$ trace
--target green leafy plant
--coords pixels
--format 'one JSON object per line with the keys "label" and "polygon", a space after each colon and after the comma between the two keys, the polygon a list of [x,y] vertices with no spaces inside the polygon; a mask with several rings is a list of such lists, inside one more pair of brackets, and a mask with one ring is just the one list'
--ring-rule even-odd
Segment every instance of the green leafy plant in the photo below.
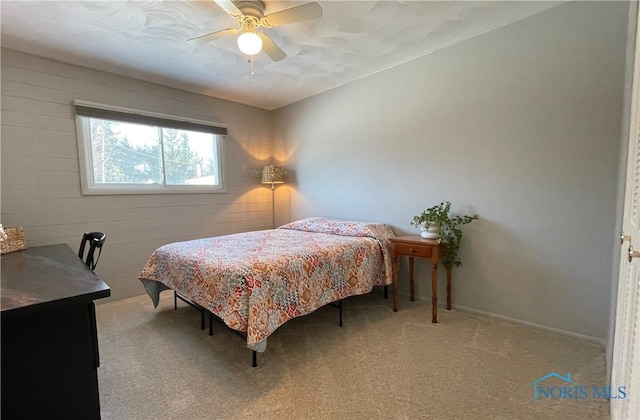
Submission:
{"label": "green leafy plant", "polygon": [[439,204],[426,209],[421,214],[417,215],[412,219],[411,224],[417,226],[428,226],[437,227],[441,243],[445,245],[447,249],[446,255],[444,257],[444,265],[449,268],[462,265],[458,255],[461,241],[463,236],[459,226],[467,224],[480,218],[477,214],[469,215],[458,215],[451,217],[450,212],[451,203],[447,200]]}
{"label": "green leafy plant", "polygon": [[415,216],[411,222],[412,225],[419,226],[434,226],[439,227],[449,220],[450,202],[446,201],[431,207],[425,210],[419,215]]}

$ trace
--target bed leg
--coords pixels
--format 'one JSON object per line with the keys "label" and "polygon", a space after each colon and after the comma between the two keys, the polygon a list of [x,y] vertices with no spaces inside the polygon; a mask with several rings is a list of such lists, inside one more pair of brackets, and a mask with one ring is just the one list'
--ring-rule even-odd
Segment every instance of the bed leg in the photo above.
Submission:
{"label": "bed leg", "polygon": [[177,310],[177,293],[178,292],[174,291],[174,310]]}
{"label": "bed leg", "polygon": [[201,314],[201,330],[204,330],[205,328],[205,310],[203,309],[200,310]]}
{"label": "bed leg", "polygon": [[384,299],[387,299],[388,297],[388,286],[386,285],[384,285]]}
{"label": "bed leg", "polygon": [[254,350],[252,350],[252,367],[257,367],[257,352]]}
{"label": "bed leg", "polygon": [[342,300],[343,299],[339,300],[339,326],[342,327],[343,327],[343,311],[342,304]]}
{"label": "bed leg", "polygon": [[210,312],[209,314],[209,336],[212,336],[213,334],[213,316]]}

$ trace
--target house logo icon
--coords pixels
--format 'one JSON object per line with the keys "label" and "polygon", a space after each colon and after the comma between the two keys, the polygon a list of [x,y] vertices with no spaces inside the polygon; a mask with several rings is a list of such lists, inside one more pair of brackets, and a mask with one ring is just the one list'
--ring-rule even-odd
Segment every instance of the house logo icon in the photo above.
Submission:
{"label": "house logo icon", "polygon": [[571,378],[571,374],[569,372],[566,377],[559,374],[555,372],[551,372],[547,374],[530,383],[530,385],[534,385],[534,401],[538,400],[540,396],[540,387],[539,383],[548,379],[553,378],[558,378],[566,382],[571,385],[576,385]]}
{"label": "house logo icon", "polygon": [[[620,386],[616,387],[609,385],[601,386],[593,385],[589,386],[576,384],[572,378],[570,373],[564,376],[555,372],[551,372],[529,383],[534,386],[534,401],[543,400],[583,400],[587,399],[606,400],[624,399],[628,396],[627,386]],[[543,384],[543,382],[548,380],[552,380],[552,384]]]}

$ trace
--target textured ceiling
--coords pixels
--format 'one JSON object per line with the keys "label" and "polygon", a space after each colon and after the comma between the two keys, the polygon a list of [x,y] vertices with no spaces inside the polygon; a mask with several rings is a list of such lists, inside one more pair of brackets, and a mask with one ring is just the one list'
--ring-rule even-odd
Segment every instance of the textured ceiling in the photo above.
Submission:
{"label": "textured ceiling", "polygon": [[[186,40],[206,33],[237,26],[237,22],[212,1],[173,1],[161,0],[127,1],[3,1],[1,5],[1,46],[50,58],[268,109],[278,108],[479,35],[556,6],[562,2],[517,1],[513,2],[489,1],[456,2],[408,1],[319,1],[324,15],[317,20],[286,25],[264,30],[288,55],[283,61],[273,62],[264,52],[255,56],[253,76],[247,58],[238,51],[234,36],[199,47],[190,46]],[[298,1],[267,1],[265,15],[305,3]]]}

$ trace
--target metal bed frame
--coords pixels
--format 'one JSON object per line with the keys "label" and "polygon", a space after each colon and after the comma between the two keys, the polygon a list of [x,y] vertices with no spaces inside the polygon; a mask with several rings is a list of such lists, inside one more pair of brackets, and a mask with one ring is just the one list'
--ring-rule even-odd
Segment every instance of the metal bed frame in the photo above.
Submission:
{"label": "metal bed frame", "polygon": [[[216,315],[209,311],[205,311],[209,314],[209,336],[213,336],[213,320],[215,319],[229,329],[230,331],[246,340],[246,333],[228,328],[220,318]],[[339,326],[342,327],[343,323],[342,298],[341,300],[327,304],[325,306],[329,305],[335,307],[339,309]],[[255,350],[251,350],[252,352],[252,367],[257,367],[257,353]]]}
{"label": "metal bed frame", "polygon": [[[229,328],[224,323],[219,317],[201,306],[192,302],[178,294],[175,290],[174,292],[174,310],[177,310],[177,299],[181,300],[200,312],[201,316],[201,330],[205,330],[205,313],[209,313],[209,336],[213,336],[213,320],[215,319],[237,335],[244,338],[246,341],[246,333]],[[339,300],[328,304],[327,305],[338,308],[339,312],[339,326],[343,328],[343,307],[342,303],[344,299]],[[252,367],[257,367],[257,352],[252,349]],[[384,299],[388,299],[388,286],[384,285]]]}
{"label": "metal bed frame", "polygon": [[203,307],[192,302],[178,294],[175,290],[174,293],[174,310],[177,310],[177,300],[179,299],[186,303],[201,313],[201,330],[205,330],[205,311],[206,311]]}

